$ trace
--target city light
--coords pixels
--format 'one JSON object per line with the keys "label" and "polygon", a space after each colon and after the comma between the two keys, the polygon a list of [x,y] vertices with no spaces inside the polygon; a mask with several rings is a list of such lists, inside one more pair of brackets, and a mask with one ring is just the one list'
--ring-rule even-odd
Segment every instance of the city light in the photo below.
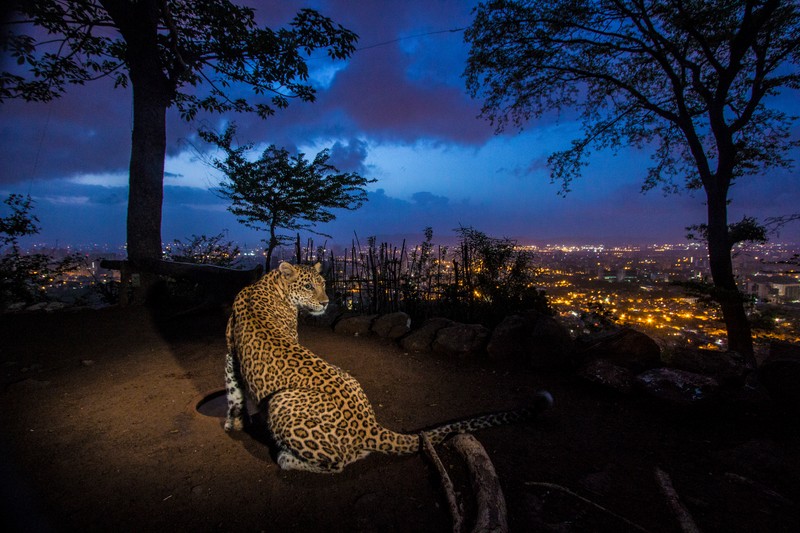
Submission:
{"label": "city light", "polygon": [[[576,335],[586,332],[595,316],[619,326],[630,326],[668,342],[724,349],[725,328],[719,311],[705,295],[690,292],[689,282],[710,282],[707,257],[703,247],[695,243],[612,247],[601,245],[572,245],[554,244],[517,246],[531,255],[537,289],[544,290],[559,319]],[[752,299],[747,308],[754,322],[757,341],[781,340],[800,344],[800,266],[786,259],[796,258],[800,247],[783,244],[766,244],[738,248],[734,261],[741,292]],[[78,292],[119,281],[119,272],[99,268],[100,258],[121,259],[126,256],[125,249],[113,250],[100,246],[79,249],[69,248],[55,249],[40,245],[29,251],[33,253],[46,253],[57,259],[78,252],[86,257],[85,265],[57,281],[44,278],[40,280],[41,288],[57,299],[69,293],[71,299]],[[263,263],[264,251],[259,247],[241,251],[237,260],[242,269]],[[454,258],[446,252],[432,261],[444,278],[452,274]],[[337,257],[347,254],[347,250],[325,249],[321,258],[310,252],[313,260],[327,260],[332,253]],[[275,259],[294,261],[294,249],[276,249]],[[473,297],[481,299],[484,295],[476,291]]]}

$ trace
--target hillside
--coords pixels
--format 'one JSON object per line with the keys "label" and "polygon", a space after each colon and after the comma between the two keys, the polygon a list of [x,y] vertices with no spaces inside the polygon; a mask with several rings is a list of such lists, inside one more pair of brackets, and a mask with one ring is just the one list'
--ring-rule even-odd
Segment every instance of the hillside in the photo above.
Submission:
{"label": "hillside", "polygon": [[[422,458],[373,455],[335,476],[280,471],[274,463],[260,431],[232,436],[223,432],[221,419],[196,413],[195,405],[208,393],[222,387],[225,316],[220,312],[161,321],[142,308],[110,308],[102,310],[4,315],[0,323],[2,371],[0,452],[4,458],[2,515],[18,531],[450,531],[450,521],[434,469]],[[552,391],[556,406],[534,422],[482,431],[477,436],[494,463],[505,491],[511,531],[635,531],[634,527],[575,498],[535,483],[559,484],[651,532],[679,532],[678,524],[654,478],[656,467],[670,474],[677,492],[703,531],[792,531],[800,521],[800,429],[769,405],[701,413],[670,411],[639,397],[620,397],[590,387],[566,373],[541,373],[444,359],[428,354],[408,354],[384,340],[336,335],[327,328],[302,327],[301,341],[321,356],[349,371],[362,383],[381,421],[390,428],[409,431],[469,414],[517,406],[541,388]],[[444,447],[445,464],[457,465],[459,459]]]}

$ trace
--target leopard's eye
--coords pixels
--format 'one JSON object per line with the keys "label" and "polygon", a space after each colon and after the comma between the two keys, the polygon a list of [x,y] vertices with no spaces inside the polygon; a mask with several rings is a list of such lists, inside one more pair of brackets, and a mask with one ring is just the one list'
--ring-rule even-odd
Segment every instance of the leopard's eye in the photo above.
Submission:
{"label": "leopard's eye", "polygon": [[314,288],[313,284],[309,283],[304,287],[308,290],[313,290]]}

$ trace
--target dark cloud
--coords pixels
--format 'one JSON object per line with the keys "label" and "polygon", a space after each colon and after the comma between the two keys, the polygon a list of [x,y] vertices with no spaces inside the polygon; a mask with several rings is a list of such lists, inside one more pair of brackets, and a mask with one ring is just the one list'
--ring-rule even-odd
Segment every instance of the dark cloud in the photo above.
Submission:
{"label": "dark cloud", "polygon": [[[413,37],[418,34],[463,26],[469,19],[469,6],[458,2],[429,3],[415,2],[347,2],[343,1],[320,2],[318,9],[361,36],[359,46],[381,45],[356,52],[344,69],[337,73],[329,90],[321,89],[316,103],[291,102],[290,108],[265,121],[247,115],[227,117],[238,122],[243,142],[268,142],[291,149],[321,136],[332,138],[363,138],[367,136],[409,140],[426,137],[464,142],[480,142],[492,135],[486,124],[475,119],[478,108],[464,93],[459,77],[465,51],[460,33]],[[0,105],[0,158],[19,163],[5,166],[0,172],[1,183],[23,183],[27,180],[61,178],[83,173],[125,172],[130,162],[131,88],[114,88],[110,80],[98,80],[83,86],[70,87],[63,97],[47,104],[8,101]],[[191,125],[183,122],[172,107],[168,112],[168,155],[175,155],[188,147],[180,139],[192,139],[201,119],[220,126],[226,117],[204,115]],[[284,25],[304,3],[253,1],[257,17],[272,24]],[[320,56],[309,61],[312,70],[328,61]],[[253,97],[248,88],[240,93]]]}
{"label": "dark cloud", "polygon": [[[342,211],[335,222],[321,229],[347,243],[355,232],[400,235],[432,226],[439,236],[461,225],[473,226],[490,234],[571,241],[656,239],[681,240],[684,225],[703,221],[703,195],[662,198],[659,191],[638,194],[648,159],[604,158],[599,152],[581,180],[575,180],[572,194],[556,201],[557,183],[546,191],[526,185],[531,176],[547,180],[546,156],[541,146],[532,146],[529,160],[509,156],[508,144],[516,130],[490,144],[492,126],[478,116],[480,103],[467,97],[461,76],[468,52],[459,29],[469,24],[473,2],[441,1],[376,2],[372,0],[317,0],[309,4],[360,35],[359,50],[348,61],[331,64],[322,52],[308,59],[312,81],[318,89],[316,103],[294,102],[265,121],[251,115],[201,115],[192,123],[184,123],[173,109],[168,110],[167,131],[168,155],[206,149],[195,134],[201,124],[220,132],[228,122],[237,122],[239,143],[274,144],[295,152],[299,146],[330,146],[333,163],[341,170],[381,177],[366,161],[388,174],[402,173],[403,160],[374,160],[377,146],[425,145],[446,148],[454,144],[468,145],[493,165],[481,174],[461,169],[464,179],[447,191],[431,182],[447,170],[404,177],[404,198],[397,198],[381,189],[369,193],[369,201],[358,211]],[[117,186],[127,171],[130,157],[131,89],[116,89],[105,79],[79,87],[71,87],[62,99],[44,105],[10,101],[0,104],[0,183],[4,192],[32,192],[45,234],[61,240],[86,234],[97,240],[108,239],[124,240],[127,186],[105,187],[84,184],[108,173]],[[256,244],[264,235],[244,229],[226,209],[225,202],[205,189],[165,185],[163,240],[230,229],[232,238]],[[761,217],[796,212],[800,201],[796,169],[742,180],[732,188],[731,221],[746,214]],[[536,142],[544,142],[550,151],[569,147],[569,140],[581,136],[571,124],[574,112],[550,113],[528,126],[529,130],[562,121],[565,127],[547,129]],[[256,19],[274,26],[287,24],[304,2],[248,1],[256,8]],[[789,113],[798,114],[796,99],[788,92],[779,96]],[[62,179],[85,174],[98,175],[79,184]],[[787,240],[800,240],[800,226],[783,233]],[[180,167],[181,172],[167,172],[167,178],[184,178],[192,172]],[[251,96],[249,89],[233,88],[234,94]],[[406,152],[424,158],[428,148]],[[792,129],[797,139],[799,124]]]}
{"label": "dark cloud", "polygon": [[357,172],[362,175],[366,174],[368,170],[365,163],[368,153],[368,146],[366,141],[362,139],[352,139],[346,144],[337,141],[330,149],[330,164],[334,165],[337,169],[343,172]]}
{"label": "dark cloud", "polygon": [[419,206],[425,208],[436,208],[440,209],[448,206],[449,200],[447,197],[442,196],[438,196],[426,191],[413,193],[411,199]]}
{"label": "dark cloud", "polygon": [[380,51],[369,50],[361,52],[351,62],[347,69],[339,73],[331,89],[320,98],[319,105],[327,109],[334,108],[342,109],[354,126],[365,133],[379,138],[408,141],[426,137],[464,143],[481,143],[492,136],[492,129],[487,123],[476,118],[480,106],[468,98],[463,89],[442,85],[428,85],[408,79],[405,70],[411,62],[397,47],[388,46]]}

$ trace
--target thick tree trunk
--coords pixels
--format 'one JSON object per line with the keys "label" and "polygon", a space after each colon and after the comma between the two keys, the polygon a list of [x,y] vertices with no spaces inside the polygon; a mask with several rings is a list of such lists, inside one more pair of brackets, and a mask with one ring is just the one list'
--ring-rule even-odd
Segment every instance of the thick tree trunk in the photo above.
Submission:
{"label": "thick tree trunk", "polygon": [[161,258],[161,231],[164,161],[166,150],[166,111],[172,99],[175,89],[174,82],[168,78],[162,60],[158,40],[160,5],[157,0],[141,0],[135,3],[124,0],[100,0],[119,29],[127,45],[126,57],[133,94],[133,127],[130,165],[127,234],[128,257],[132,260],[142,259],[157,260]]}
{"label": "thick tree trunk", "polygon": [[143,77],[133,82],[133,112],[134,118],[130,167],[128,213],[127,223],[128,255],[133,261],[144,259],[156,260],[161,258],[162,252],[161,227],[162,219],[163,185],[164,162],[166,150],[166,113],[168,101],[161,92],[150,85],[149,75]]}
{"label": "thick tree trunk", "polygon": [[152,261],[161,259],[161,234],[164,162],[166,151],[166,112],[176,88],[165,72],[158,43],[160,4],[158,0],[140,0],[136,2],[125,0],[100,0],[122,34],[127,46],[126,58],[133,94],[133,127],[130,165],[127,228],[127,253],[135,268],[123,276],[126,297],[121,300],[131,304],[145,303],[158,278],[154,273],[135,271],[137,261]]}
{"label": "thick tree trunk", "polygon": [[726,327],[728,339],[728,348],[743,355],[748,361],[751,366],[755,367],[755,362],[750,325],[745,312],[744,301],[735,281],[731,256],[732,244],[729,239],[727,212],[727,194],[707,190],[708,204],[708,247],[710,266],[714,287],[712,296],[720,305]]}

